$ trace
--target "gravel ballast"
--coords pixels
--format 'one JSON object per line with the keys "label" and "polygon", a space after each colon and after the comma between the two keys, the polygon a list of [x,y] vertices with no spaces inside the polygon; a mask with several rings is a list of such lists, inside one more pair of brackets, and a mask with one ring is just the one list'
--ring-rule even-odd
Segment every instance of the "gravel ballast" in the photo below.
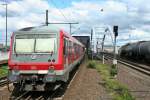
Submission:
{"label": "gravel ballast", "polygon": [[[122,64],[118,63],[118,70],[117,79],[121,84],[126,85],[130,92],[136,100],[150,100],[150,77],[141,73],[142,72],[139,72],[129,67]],[[106,63],[110,65],[111,63],[112,65],[112,61],[108,60],[105,60]]]}
{"label": "gravel ballast", "polygon": [[87,68],[87,63],[88,61],[87,60],[80,66],[78,74],[76,76],[71,84],[69,88],[66,92],[64,96],[63,100],[102,100],[106,99],[105,100],[110,98],[110,95],[106,92],[105,88],[101,85],[102,81],[102,80],[99,73],[98,73],[96,69]]}
{"label": "gravel ballast", "polygon": [[135,70],[121,64],[118,64],[119,67],[117,68],[119,69],[118,72],[119,70],[117,77],[117,78],[121,83],[126,85],[130,91],[132,95],[137,99],[135,100],[150,100],[150,77],[143,74],[139,72],[138,72]]}

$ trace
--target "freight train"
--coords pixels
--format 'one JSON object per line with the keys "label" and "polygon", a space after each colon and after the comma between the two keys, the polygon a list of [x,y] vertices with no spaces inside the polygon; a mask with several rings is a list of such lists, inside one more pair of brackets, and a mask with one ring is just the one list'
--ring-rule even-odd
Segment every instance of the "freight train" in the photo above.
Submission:
{"label": "freight train", "polygon": [[70,72],[83,60],[85,52],[85,46],[76,39],[70,35],[68,34],[63,30],[58,28],[53,25],[47,25],[49,26],[30,27],[19,30],[13,33],[11,38],[10,53],[8,62],[9,68],[9,73],[8,78],[13,84],[16,90],[35,91],[42,91],[51,90],[54,86],[55,84],[59,84],[64,83],[68,81]]}
{"label": "freight train", "polygon": [[119,56],[122,57],[131,59],[136,60],[143,61],[149,63],[150,63],[150,41],[138,41],[140,42],[130,43],[129,43],[123,46],[119,49]]}

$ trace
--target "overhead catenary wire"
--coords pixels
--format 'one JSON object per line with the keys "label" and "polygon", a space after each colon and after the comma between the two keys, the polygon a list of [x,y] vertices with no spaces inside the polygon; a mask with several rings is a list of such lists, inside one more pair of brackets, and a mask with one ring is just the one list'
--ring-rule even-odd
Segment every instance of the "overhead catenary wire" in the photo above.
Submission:
{"label": "overhead catenary wire", "polygon": [[64,18],[67,22],[68,20],[66,16],[65,16],[61,10],[57,7],[56,3],[52,0],[48,0],[48,1],[52,1],[51,2],[56,8]]}
{"label": "overhead catenary wire", "polygon": [[[69,9],[67,14],[69,17],[70,22],[71,21],[75,21],[76,22],[77,21],[75,16],[74,15],[74,11],[76,11],[70,8]],[[70,0],[62,0],[62,4],[65,5],[65,2],[69,2],[70,4]],[[81,28],[81,24],[78,28],[75,29],[77,29]],[[74,32],[73,33],[74,35]]]}
{"label": "overhead catenary wire", "polygon": [[75,29],[71,34],[71,35],[76,34],[77,31],[80,30],[82,25],[80,25],[77,29],[76,27],[76,31]]}
{"label": "overhead catenary wire", "polygon": [[[69,22],[69,21],[68,19],[61,10],[57,7],[56,3],[52,0],[50,0],[51,2],[56,8],[64,18],[66,21],[68,21],[68,22],[64,22],[65,23],[60,22],[56,23],[58,22],[54,23],[56,22],[52,23],[49,23],[49,22],[46,24],[69,24],[70,26],[70,35],[72,32],[71,27],[72,29],[72,24],[78,24],[78,22]],[[49,0],[48,1],[49,3]]]}
{"label": "overhead catenary wire", "polygon": [[[69,13],[68,14],[70,18],[68,19],[72,20],[70,19],[75,19],[74,15],[72,18],[73,13],[72,9],[69,9],[68,11]],[[65,2],[69,2],[65,0],[62,0],[63,5],[65,5]]]}

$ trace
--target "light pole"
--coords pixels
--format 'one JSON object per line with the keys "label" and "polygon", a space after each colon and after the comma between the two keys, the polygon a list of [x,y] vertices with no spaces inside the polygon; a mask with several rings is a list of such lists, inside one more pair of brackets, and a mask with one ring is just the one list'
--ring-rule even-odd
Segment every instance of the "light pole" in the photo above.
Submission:
{"label": "light pole", "polygon": [[1,4],[4,5],[6,8],[4,9],[6,9],[5,13],[6,19],[6,34],[5,47],[7,48],[7,6],[8,4],[6,2],[5,4]]}
{"label": "light pole", "polygon": [[102,42],[102,61],[104,65],[104,44],[105,36],[107,35],[104,34]]}
{"label": "light pole", "polygon": [[46,10],[46,22],[45,23],[47,27],[48,25],[48,10]]}

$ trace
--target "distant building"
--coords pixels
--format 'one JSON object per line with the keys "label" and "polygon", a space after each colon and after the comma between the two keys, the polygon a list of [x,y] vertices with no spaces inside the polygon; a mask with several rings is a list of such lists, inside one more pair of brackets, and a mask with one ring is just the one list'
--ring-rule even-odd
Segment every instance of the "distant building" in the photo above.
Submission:
{"label": "distant building", "polygon": [[90,36],[72,36],[74,37],[78,40],[84,45],[85,45],[85,46],[87,49],[88,50],[90,46]]}
{"label": "distant building", "polygon": [[90,46],[90,34],[73,34],[75,35],[71,35],[74,37],[82,43],[84,44],[87,49],[88,50]]}

